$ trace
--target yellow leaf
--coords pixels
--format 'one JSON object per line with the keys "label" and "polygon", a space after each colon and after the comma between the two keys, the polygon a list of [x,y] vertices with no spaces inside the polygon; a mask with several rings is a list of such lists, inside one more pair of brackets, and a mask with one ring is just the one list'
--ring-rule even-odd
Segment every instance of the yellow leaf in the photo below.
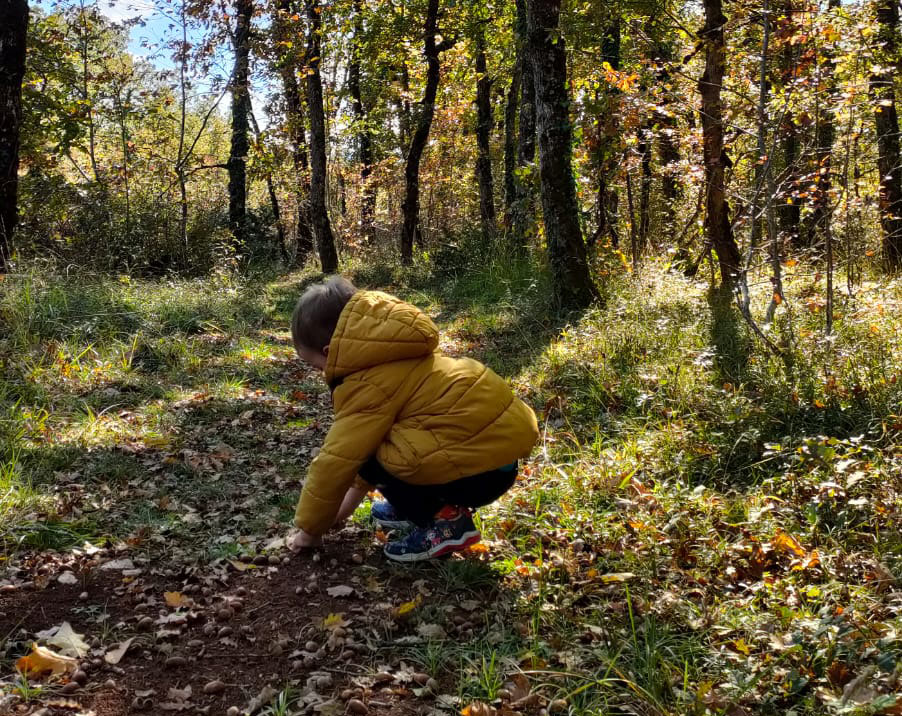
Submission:
{"label": "yellow leaf", "polygon": [[343,613],[329,613],[322,621],[322,628],[329,630],[333,630],[337,628],[346,626],[349,622],[345,621]]}
{"label": "yellow leaf", "polygon": [[468,551],[474,553],[485,553],[489,552],[489,547],[482,543],[476,543],[468,546]]}
{"label": "yellow leaf", "polygon": [[745,642],[743,638],[740,638],[731,643],[731,645],[735,650],[748,656],[750,653],[750,649],[746,642]]}
{"label": "yellow leaf", "polygon": [[242,572],[251,569],[257,569],[256,565],[235,560],[229,560],[229,562],[237,571]]}
{"label": "yellow leaf", "polygon": [[771,542],[771,546],[776,550],[783,553],[792,554],[798,557],[804,557],[807,553],[793,536],[778,528],[776,533]]}
{"label": "yellow leaf", "polygon": [[781,304],[783,299],[782,298],[780,294],[776,292],[774,292],[773,296],[773,300],[776,305],[780,305]]}
{"label": "yellow leaf", "polygon": [[422,596],[418,594],[414,600],[401,604],[395,611],[396,616],[402,616],[409,613],[418,607],[422,600]]}
{"label": "yellow leaf", "polygon": [[608,573],[600,576],[603,583],[616,583],[625,582],[634,578],[636,574],[628,572],[621,573]]}
{"label": "yellow leaf", "polygon": [[163,593],[164,599],[167,605],[171,607],[176,608],[183,606],[189,601],[181,592],[175,591]]}
{"label": "yellow leaf", "polygon": [[16,669],[27,676],[33,678],[39,678],[45,675],[54,676],[71,672],[77,668],[77,660],[57,653],[47,648],[32,644],[32,652],[16,661]]}
{"label": "yellow leaf", "polygon": [[794,259],[788,259],[784,264],[786,267],[791,268],[797,265],[798,261]]}
{"label": "yellow leaf", "polygon": [[590,568],[586,573],[586,577],[590,579],[592,579],[598,576],[598,570],[594,568]]}
{"label": "yellow leaf", "polygon": [[461,716],[494,716],[498,713],[496,709],[490,705],[479,701],[475,701],[470,704],[461,711]]}

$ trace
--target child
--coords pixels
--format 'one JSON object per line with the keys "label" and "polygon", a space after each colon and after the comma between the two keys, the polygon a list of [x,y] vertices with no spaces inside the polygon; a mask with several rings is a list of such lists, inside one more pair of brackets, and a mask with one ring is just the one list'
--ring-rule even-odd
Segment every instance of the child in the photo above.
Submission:
{"label": "child", "polygon": [[323,533],[352,514],[370,488],[377,487],[386,500],[374,503],[371,515],[385,528],[412,528],[406,537],[385,545],[385,556],[398,561],[424,560],[464,549],[481,539],[472,519],[472,509],[495,501],[513,485],[517,475],[517,460],[529,454],[539,435],[533,411],[515,396],[504,380],[476,360],[450,358],[437,352],[438,329],[420,309],[382,292],[357,290],[348,280],[336,277],[307,289],[298,302],[291,322],[294,345],[301,358],[322,371],[332,393],[335,420],[311,466],[296,510],[295,525],[301,531],[288,541],[293,550],[318,544]]}

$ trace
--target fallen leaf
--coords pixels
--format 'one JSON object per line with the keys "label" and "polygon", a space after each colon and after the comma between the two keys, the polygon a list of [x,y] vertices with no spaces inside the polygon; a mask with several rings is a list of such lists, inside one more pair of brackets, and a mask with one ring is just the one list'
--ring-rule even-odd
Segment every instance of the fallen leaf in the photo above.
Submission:
{"label": "fallen leaf", "polygon": [[61,625],[35,634],[39,639],[43,639],[48,645],[57,647],[63,655],[79,658],[83,658],[88,652],[90,648],[88,644],[84,642],[82,636],[74,631],[68,622],[63,622]]}
{"label": "fallen leaf", "polygon": [[444,629],[441,625],[430,623],[424,623],[419,625],[417,631],[422,636],[429,639],[444,639],[447,635]]}
{"label": "fallen leaf", "polygon": [[131,559],[125,558],[123,559],[112,560],[105,563],[100,566],[100,570],[127,570],[134,569],[135,565]]}
{"label": "fallen leaf", "polygon": [[331,587],[326,590],[329,595],[333,597],[344,597],[353,594],[355,588],[345,585],[339,585],[337,586]]}
{"label": "fallen leaf", "polygon": [[344,613],[331,613],[325,617],[322,622],[322,627],[327,630],[333,630],[339,627],[347,626],[349,622],[344,619]]}
{"label": "fallen leaf", "polygon": [[600,578],[602,582],[607,584],[612,583],[619,583],[628,581],[635,578],[636,574],[629,572],[624,572],[620,573],[609,573],[601,575]]}
{"label": "fallen leaf", "polygon": [[168,591],[163,593],[164,599],[167,605],[174,608],[178,608],[186,605],[191,600],[184,596],[181,592],[175,591]]}
{"label": "fallen leaf", "polygon": [[422,600],[421,596],[418,594],[414,600],[403,603],[395,609],[395,616],[399,617],[408,614],[418,607]]}
{"label": "fallen leaf", "polygon": [[134,639],[134,636],[120,643],[118,647],[106,653],[104,659],[108,664],[115,665],[119,663],[129,648]]}
{"label": "fallen leaf", "polygon": [[257,696],[250,700],[246,709],[247,713],[252,714],[273,700],[278,693],[275,689],[268,685],[265,685]]}
{"label": "fallen leaf", "polygon": [[241,572],[252,569],[256,569],[258,567],[250,563],[243,562],[236,560],[229,560],[229,562],[237,571]]}
{"label": "fallen leaf", "polygon": [[75,671],[77,667],[77,660],[57,653],[47,648],[32,644],[32,652],[16,661],[16,669],[31,678],[38,678],[47,674],[54,676]]}
{"label": "fallen leaf", "polygon": [[461,716],[495,716],[499,712],[495,708],[488,704],[476,700],[464,708],[461,712]]}
{"label": "fallen leaf", "polygon": [[806,557],[806,551],[793,536],[778,528],[775,535],[771,541],[771,545],[775,550],[787,554],[791,554],[797,557]]}
{"label": "fallen leaf", "polygon": [[78,583],[78,579],[74,573],[70,571],[65,571],[58,576],[57,580],[60,584],[73,585]]}

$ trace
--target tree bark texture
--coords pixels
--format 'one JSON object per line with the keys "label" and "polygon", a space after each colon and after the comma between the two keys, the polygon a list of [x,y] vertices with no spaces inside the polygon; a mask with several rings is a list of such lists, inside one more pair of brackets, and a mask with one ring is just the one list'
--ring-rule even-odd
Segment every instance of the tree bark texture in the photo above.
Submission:
{"label": "tree bark texture", "polygon": [[375,189],[370,182],[373,166],[373,146],[370,131],[367,125],[367,113],[362,99],[361,78],[361,56],[363,44],[363,0],[354,0],[354,37],[348,69],[348,85],[352,100],[352,107],[357,125],[356,137],[360,167],[361,191],[361,230],[367,242],[374,241],[374,222],[376,202]]}
{"label": "tree bark texture", "polygon": [[698,85],[702,101],[701,118],[703,133],[703,153],[706,177],[706,211],[705,226],[707,242],[716,251],[723,285],[732,286],[740,268],[740,254],[733,235],[725,191],[725,172],[728,162],[724,144],[721,94],[725,67],[725,49],[724,26],[726,19],[723,13],[722,0],[704,0],[705,24],[700,32],[700,39],[705,43],[705,68]]}
{"label": "tree bark texture", "polygon": [[883,250],[884,260],[888,269],[894,271],[902,269],[902,164],[900,158],[899,125],[894,87],[894,69],[899,59],[898,39],[899,10],[896,0],[878,0],[876,12],[878,25],[875,65],[878,69],[872,73],[869,81],[874,110],[878,149],[878,168],[880,179],[879,198],[881,223],[883,230]]}
{"label": "tree bark texture", "polygon": [[247,181],[246,172],[246,163],[249,150],[249,113],[250,109],[249,80],[250,32],[253,12],[253,0],[236,0],[235,6],[236,16],[236,25],[233,37],[233,46],[235,57],[234,68],[231,83],[231,143],[228,161],[229,223],[239,253],[247,252],[248,228],[246,208]]}
{"label": "tree bark texture", "polygon": [[311,168],[310,217],[315,237],[321,265],[321,270],[325,273],[334,273],[338,267],[338,258],[328,213],[326,199],[327,181],[325,124],[322,83],[320,70],[321,60],[321,8],[317,0],[306,0],[306,9],[308,24],[307,55],[307,103],[310,122],[310,152]]}
{"label": "tree bark texture", "polygon": [[29,11],[27,0],[3,0],[0,4],[0,275],[8,271],[12,248],[12,240],[18,217],[17,204],[20,130],[22,119],[21,90],[25,69],[26,46]]}
{"label": "tree bark texture", "polygon": [[586,307],[599,297],[590,276],[585,245],[581,232],[571,156],[572,129],[569,115],[570,101],[568,93],[565,42],[558,31],[562,0],[528,0],[528,48],[533,66],[536,96],[536,113],[540,162],[540,182],[545,234],[553,280],[554,299],[558,308],[567,309]]}
{"label": "tree bark texture", "polygon": [[446,39],[440,43],[436,42],[439,0],[428,0],[424,31],[424,52],[427,63],[426,84],[415,122],[415,126],[408,150],[405,167],[405,197],[402,205],[403,221],[401,240],[401,258],[403,263],[408,264],[412,262],[414,240],[419,230],[419,172],[422,155],[426,145],[434,116],[436,96],[440,77],[440,53],[451,46],[451,42]]}
{"label": "tree bark texture", "polygon": [[517,116],[519,108],[521,78],[522,72],[522,49],[518,46],[517,53],[505,104],[504,127],[504,202],[503,225],[505,233],[510,236],[512,227],[514,207],[517,198],[516,175],[518,146],[517,141]]}
{"label": "tree bark texture", "polygon": [[528,37],[527,0],[516,0],[516,16],[515,35],[520,59],[519,74],[519,113],[517,133],[517,153],[515,169],[512,178],[510,212],[509,244],[513,250],[522,255],[527,251],[529,234],[533,223],[534,182],[530,170],[535,161],[536,147],[536,114],[533,63],[527,47]]}
{"label": "tree bark texture", "polygon": [[492,82],[488,75],[487,68],[484,27],[481,23],[477,25],[475,41],[475,69],[477,77],[476,98],[477,119],[476,126],[477,153],[476,174],[480,198],[480,216],[483,239],[487,244],[493,240],[496,232],[496,218],[490,144],[491,131],[494,123],[491,101],[491,90]]}
{"label": "tree bark texture", "polygon": [[655,44],[656,56],[654,60],[656,64],[655,76],[658,85],[664,88],[660,106],[655,108],[653,115],[653,122],[656,126],[657,153],[660,162],[661,180],[661,191],[664,205],[663,211],[662,232],[674,243],[678,237],[677,204],[682,196],[682,186],[678,176],[680,156],[679,138],[673,107],[677,102],[670,87],[671,80],[670,64],[674,61],[673,49],[667,41],[658,39]]}
{"label": "tree bark texture", "polygon": [[282,43],[279,49],[282,54],[278,59],[279,74],[281,79],[285,104],[286,128],[291,147],[297,209],[296,226],[296,238],[297,250],[295,261],[301,265],[314,250],[314,238],[309,215],[309,199],[310,187],[308,169],[308,159],[303,100],[297,78],[299,66],[298,53],[293,48],[294,33],[289,19],[292,15],[291,0],[279,0],[276,28],[277,36]]}

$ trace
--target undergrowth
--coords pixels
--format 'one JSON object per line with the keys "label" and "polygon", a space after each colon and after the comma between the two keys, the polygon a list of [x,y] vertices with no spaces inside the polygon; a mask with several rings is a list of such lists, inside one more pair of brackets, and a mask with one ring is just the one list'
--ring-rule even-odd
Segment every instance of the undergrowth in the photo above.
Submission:
{"label": "undergrowth", "polygon": [[[575,714],[894,713],[902,651],[902,603],[895,586],[902,577],[900,498],[902,410],[902,283],[868,281],[837,300],[834,335],[824,334],[823,278],[787,266],[787,300],[767,332],[782,353],[775,356],[756,340],[733,307],[720,305],[706,284],[686,280],[654,263],[606,285],[604,305],[567,317],[548,314],[549,277],[530,263],[483,256],[469,259],[450,247],[407,270],[387,261],[347,267],[358,285],[396,292],[424,308],[443,329],[443,351],[481,358],[508,379],[538,413],[542,438],[513,492],[480,515],[489,550],[422,570],[444,593],[502,589],[468,641],[410,647],[404,657],[455,683],[458,698],[492,700],[515,670]],[[6,550],[59,549],[109,537],[181,545],[182,554],[204,559],[239,556],[239,538],[223,540],[223,526],[185,517],[205,504],[221,504],[229,519],[239,510],[244,533],[286,522],[312,446],[321,441],[328,394],[296,364],[287,334],[288,318],[300,289],[315,278],[314,273],[243,278],[224,273],[204,280],[148,281],[111,277],[60,278],[35,270],[0,285],[0,471],[0,541]],[[250,505],[243,451],[269,459],[250,476],[266,487]],[[768,298],[764,285],[753,296],[762,309]]]}

